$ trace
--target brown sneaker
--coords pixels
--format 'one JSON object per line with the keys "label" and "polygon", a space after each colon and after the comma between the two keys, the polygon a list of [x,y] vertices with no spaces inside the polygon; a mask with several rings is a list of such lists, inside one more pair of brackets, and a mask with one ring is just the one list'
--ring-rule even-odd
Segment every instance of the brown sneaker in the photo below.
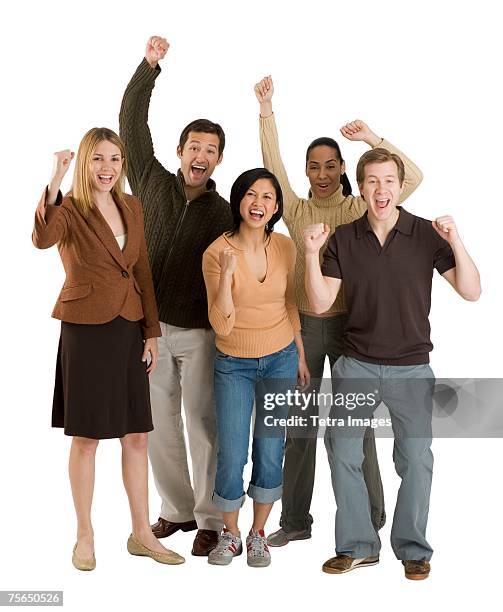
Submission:
{"label": "brown sneaker", "polygon": [[195,520],[181,523],[170,522],[160,517],[159,518],[158,522],[151,526],[152,531],[157,539],[168,537],[174,533],[179,530],[186,532],[191,531],[197,529],[197,525]]}
{"label": "brown sneaker", "polygon": [[424,560],[406,560],[401,562],[403,563],[405,570],[405,577],[411,580],[422,580],[426,579],[429,575],[430,571],[430,563]]}
{"label": "brown sneaker", "polygon": [[354,558],[344,555],[338,555],[335,557],[331,558],[324,563],[322,569],[324,573],[337,574],[345,573],[357,568],[375,565],[379,562],[379,555],[365,558]]}
{"label": "brown sneaker", "polygon": [[208,556],[211,551],[217,546],[218,542],[218,532],[213,530],[199,529],[194,540],[192,551],[192,555],[197,556]]}

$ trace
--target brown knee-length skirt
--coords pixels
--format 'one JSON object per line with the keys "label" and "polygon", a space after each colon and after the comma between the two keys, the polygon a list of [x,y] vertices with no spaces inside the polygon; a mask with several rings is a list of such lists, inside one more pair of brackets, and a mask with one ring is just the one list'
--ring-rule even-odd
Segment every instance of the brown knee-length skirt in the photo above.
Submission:
{"label": "brown knee-length skirt", "polygon": [[143,345],[140,323],[118,317],[106,324],[79,324],[62,322],[57,360],[52,415],[52,427],[64,427],[65,434],[96,439],[117,438],[130,433],[147,432],[153,429],[150,403],[149,386],[146,363],[141,361]]}

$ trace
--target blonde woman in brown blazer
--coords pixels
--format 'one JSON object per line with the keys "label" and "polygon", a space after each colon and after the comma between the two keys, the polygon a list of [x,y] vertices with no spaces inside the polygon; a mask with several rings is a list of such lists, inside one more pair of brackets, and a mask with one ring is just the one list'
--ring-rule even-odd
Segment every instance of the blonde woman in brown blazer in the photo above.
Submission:
{"label": "blonde woman in brown blazer", "polygon": [[77,569],[91,570],[95,567],[94,540],[90,514],[94,485],[95,455],[100,438],[119,438],[122,446],[122,471],[132,516],[132,531],[126,547],[131,554],[148,556],[161,563],[174,564],[183,563],[184,558],[163,547],[151,532],[148,514],[147,432],[153,429],[150,406],[148,376],[157,367],[157,338],[161,335],[144,234],[141,204],[136,198],[123,192],[126,160],[123,144],[114,132],[106,128],[93,128],[84,137],[79,147],[71,192],[63,198],[59,188],[74,155],[68,150],[56,153],[53,175],[37,207],[32,238],[35,246],[42,249],[57,245],[67,275],[52,315],[62,321],[57,362],[52,418],[53,427],[64,427],[65,434],[73,436],[70,454],[69,472],[77,519],[77,542],[73,551],[72,562]]}

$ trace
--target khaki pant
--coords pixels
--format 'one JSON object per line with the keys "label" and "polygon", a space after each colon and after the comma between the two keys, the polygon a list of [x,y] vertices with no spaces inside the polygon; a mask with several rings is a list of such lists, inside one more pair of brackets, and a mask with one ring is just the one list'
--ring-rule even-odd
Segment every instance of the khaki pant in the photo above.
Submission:
{"label": "khaki pant", "polygon": [[[198,528],[220,531],[223,525],[221,515],[211,501],[216,468],[217,444],[216,418],[213,394],[213,372],[215,347],[213,331],[205,329],[190,329],[177,327],[161,322],[162,338],[158,338],[159,356],[157,370],[150,376],[150,390],[154,430],[149,433],[148,450],[157,489],[162,499],[160,515],[165,520],[178,523],[196,519]],[[190,480],[184,436],[184,423],[181,410],[182,397],[192,465],[193,487]]]}

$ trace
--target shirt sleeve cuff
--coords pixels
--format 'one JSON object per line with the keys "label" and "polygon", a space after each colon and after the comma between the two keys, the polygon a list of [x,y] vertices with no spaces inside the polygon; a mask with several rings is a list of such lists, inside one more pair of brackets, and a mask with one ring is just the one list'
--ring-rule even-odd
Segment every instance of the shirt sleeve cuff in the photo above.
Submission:
{"label": "shirt sleeve cuff", "polygon": [[338,270],[331,269],[327,267],[322,266],[321,269],[322,276],[324,276],[332,278],[336,278],[342,280],[342,274],[339,268]]}
{"label": "shirt sleeve cuff", "polygon": [[263,117],[263,116],[259,114],[260,123],[261,122],[270,123],[274,121],[274,112],[271,113],[271,114],[266,117]]}
{"label": "shirt sleeve cuff", "polygon": [[150,338],[153,338],[162,337],[162,334],[161,329],[159,324],[158,324],[148,327],[142,326],[142,333],[144,340],[146,340]]}
{"label": "shirt sleeve cuff", "polygon": [[141,63],[138,68],[138,75],[151,77],[155,79],[161,73],[161,69],[158,63],[154,69],[144,57]]}
{"label": "shirt sleeve cuff", "polygon": [[[62,202],[63,198],[61,190],[58,190],[56,201],[53,205],[54,206],[60,206]],[[48,206],[47,201],[47,199],[49,191],[48,186],[46,186],[44,194],[44,206]]]}
{"label": "shirt sleeve cuff", "polygon": [[222,313],[214,304],[211,309],[209,318],[212,326],[216,334],[221,336],[225,336],[229,335],[233,328],[235,323],[235,312],[234,308],[229,316]]}
{"label": "shirt sleeve cuff", "polygon": [[439,274],[443,274],[449,270],[456,267],[456,262],[454,257],[448,257],[441,260],[437,263],[436,268]]}

